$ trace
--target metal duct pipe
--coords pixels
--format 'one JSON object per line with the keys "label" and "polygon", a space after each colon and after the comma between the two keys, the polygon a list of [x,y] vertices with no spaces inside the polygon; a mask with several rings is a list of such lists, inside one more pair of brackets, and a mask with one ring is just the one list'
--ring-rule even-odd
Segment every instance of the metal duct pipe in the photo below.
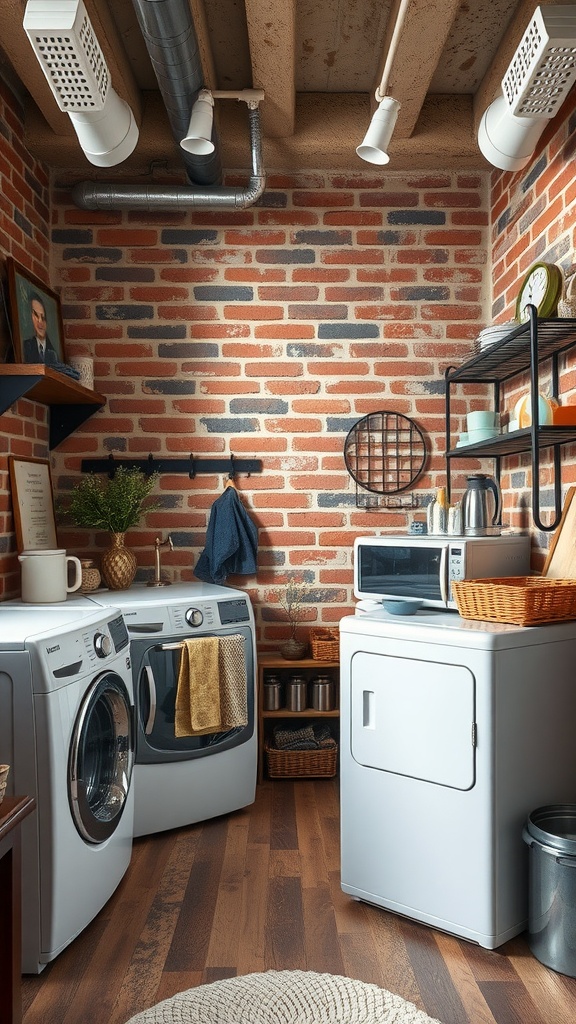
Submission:
{"label": "metal duct pipe", "polygon": [[[177,146],[187,132],[191,110],[199,91],[204,85],[198,43],[188,0],[132,0],[137,17],[158,83]],[[221,182],[222,170],[215,130],[212,139],[215,145],[215,152],[207,156],[194,155],[182,152],[181,156],[191,183],[201,185],[213,185]]]}
{"label": "metal duct pipe", "polygon": [[152,210],[184,210],[197,207],[208,209],[244,209],[254,204],[263,193],[266,181],[262,160],[262,137],[258,104],[248,106],[252,168],[252,173],[245,189],[224,187],[200,188],[149,186],[125,186],[86,181],[77,183],[72,190],[72,200],[81,208],[93,210],[141,209]]}

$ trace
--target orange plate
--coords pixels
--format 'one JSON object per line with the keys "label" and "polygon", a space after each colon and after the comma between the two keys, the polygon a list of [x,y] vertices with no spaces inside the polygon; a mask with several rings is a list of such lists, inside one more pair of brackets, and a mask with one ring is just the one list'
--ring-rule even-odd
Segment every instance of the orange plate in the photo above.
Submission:
{"label": "orange plate", "polygon": [[576,426],[576,405],[568,405],[566,406],[558,406],[553,409],[553,425],[560,426]]}

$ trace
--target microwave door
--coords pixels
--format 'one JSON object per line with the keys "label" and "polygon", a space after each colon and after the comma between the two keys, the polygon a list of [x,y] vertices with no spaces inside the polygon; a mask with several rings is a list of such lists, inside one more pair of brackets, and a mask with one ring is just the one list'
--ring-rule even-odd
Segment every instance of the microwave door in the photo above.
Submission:
{"label": "microwave door", "polygon": [[401,542],[397,544],[367,545],[358,549],[359,564],[358,568],[359,590],[363,596],[369,596],[376,599],[386,597],[411,597],[423,599],[427,604],[437,607],[447,607],[446,579],[447,545],[441,544],[412,546],[408,543]]}

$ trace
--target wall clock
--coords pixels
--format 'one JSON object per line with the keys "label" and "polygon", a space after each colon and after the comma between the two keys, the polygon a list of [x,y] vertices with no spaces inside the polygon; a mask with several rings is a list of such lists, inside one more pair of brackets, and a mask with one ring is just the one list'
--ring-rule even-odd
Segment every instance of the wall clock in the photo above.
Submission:
{"label": "wall clock", "polygon": [[558,302],[562,295],[563,281],[563,275],[561,269],[553,263],[537,262],[530,267],[520,287],[516,305],[516,319],[521,322],[526,322],[529,318],[527,307],[530,303],[536,307],[538,317],[543,318],[553,317],[556,313]]}

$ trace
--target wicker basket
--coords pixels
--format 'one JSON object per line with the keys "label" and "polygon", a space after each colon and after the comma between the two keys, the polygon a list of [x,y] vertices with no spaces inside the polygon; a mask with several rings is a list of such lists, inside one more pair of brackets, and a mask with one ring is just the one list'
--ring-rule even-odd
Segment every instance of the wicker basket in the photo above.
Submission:
{"label": "wicker basket", "polygon": [[525,626],[556,621],[576,620],[576,579],[551,579],[535,576],[519,577],[509,577],[452,582],[452,592],[461,615],[465,618],[501,622]]}
{"label": "wicker basket", "polygon": [[338,749],[337,745],[311,750],[281,750],[277,749],[266,742],[264,747],[266,756],[267,767],[269,776],[273,778],[322,777],[330,778],[336,776]]}
{"label": "wicker basket", "polygon": [[310,630],[310,642],[312,653],[313,660],[334,661],[339,661],[339,632],[337,628],[327,628],[317,627]]}
{"label": "wicker basket", "polygon": [[1,804],[5,795],[7,784],[7,780],[9,772],[10,766],[8,765],[0,765],[0,802]]}

